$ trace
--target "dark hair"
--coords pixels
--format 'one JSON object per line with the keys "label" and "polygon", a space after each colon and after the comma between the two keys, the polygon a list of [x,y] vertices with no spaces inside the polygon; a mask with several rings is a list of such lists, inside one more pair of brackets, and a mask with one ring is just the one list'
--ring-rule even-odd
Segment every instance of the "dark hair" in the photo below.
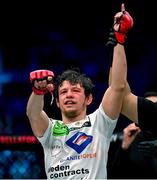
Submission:
{"label": "dark hair", "polygon": [[153,91],[149,91],[144,94],[144,98],[150,97],[153,96],[157,96],[157,92]]}
{"label": "dark hair", "polygon": [[91,94],[92,94],[94,86],[90,78],[88,77],[84,74],[80,73],[80,70],[77,68],[69,69],[64,71],[60,76],[59,74],[55,81],[55,97],[59,98],[58,97],[58,89],[62,84],[64,80],[65,82],[65,80],[70,82],[70,83],[74,85],[74,84],[78,84],[78,83],[83,87],[85,91],[85,95],[88,96]]}

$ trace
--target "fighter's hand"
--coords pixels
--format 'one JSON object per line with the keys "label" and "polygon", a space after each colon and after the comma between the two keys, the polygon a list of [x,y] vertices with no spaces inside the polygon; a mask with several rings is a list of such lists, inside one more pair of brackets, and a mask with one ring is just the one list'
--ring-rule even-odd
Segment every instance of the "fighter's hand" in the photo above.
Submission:
{"label": "fighter's hand", "polygon": [[54,73],[52,71],[46,70],[35,70],[30,73],[30,81],[32,85],[32,89],[35,94],[39,95],[43,95],[49,92],[53,93],[54,87],[53,83]]}
{"label": "fighter's hand", "polygon": [[118,43],[123,44],[125,43],[126,34],[127,34],[129,30],[133,27],[134,21],[133,23],[133,19],[130,15],[125,9],[125,7],[123,3],[121,6],[121,12],[116,13],[116,15],[114,17],[114,24],[113,28],[115,32],[115,36]]}

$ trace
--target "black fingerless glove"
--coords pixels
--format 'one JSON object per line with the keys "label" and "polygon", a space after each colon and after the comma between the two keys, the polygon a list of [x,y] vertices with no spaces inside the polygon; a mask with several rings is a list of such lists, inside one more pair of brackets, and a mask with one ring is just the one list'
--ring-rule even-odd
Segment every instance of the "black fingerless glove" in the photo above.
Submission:
{"label": "black fingerless glove", "polygon": [[115,37],[115,33],[113,28],[111,28],[109,34],[108,40],[106,44],[107,49],[109,54],[109,67],[112,67],[113,56],[113,52],[114,46],[118,45],[117,44],[117,41]]}
{"label": "black fingerless glove", "polygon": [[117,41],[115,35],[114,29],[112,28],[111,28],[109,33],[109,37],[107,42],[106,45],[108,48],[113,49],[113,47],[117,45]]}

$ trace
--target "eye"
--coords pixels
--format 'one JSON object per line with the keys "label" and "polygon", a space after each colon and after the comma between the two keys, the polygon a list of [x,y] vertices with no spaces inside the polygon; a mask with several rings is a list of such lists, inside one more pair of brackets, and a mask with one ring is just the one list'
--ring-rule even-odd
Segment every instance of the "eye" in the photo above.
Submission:
{"label": "eye", "polygon": [[77,89],[73,89],[73,92],[80,92],[80,89],[76,88]]}
{"label": "eye", "polygon": [[59,94],[64,94],[68,91],[65,90],[63,90],[59,92],[61,93]]}

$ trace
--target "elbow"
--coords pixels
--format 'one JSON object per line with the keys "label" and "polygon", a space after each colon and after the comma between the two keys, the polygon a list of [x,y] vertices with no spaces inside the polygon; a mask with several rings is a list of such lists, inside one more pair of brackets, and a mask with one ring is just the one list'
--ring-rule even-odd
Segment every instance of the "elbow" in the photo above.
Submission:
{"label": "elbow", "polygon": [[120,91],[125,91],[126,85],[126,83],[124,83],[120,85],[117,89]]}
{"label": "elbow", "polygon": [[113,86],[113,89],[118,92],[124,92],[126,88],[126,83],[122,83],[121,85],[120,82],[117,86]]}

